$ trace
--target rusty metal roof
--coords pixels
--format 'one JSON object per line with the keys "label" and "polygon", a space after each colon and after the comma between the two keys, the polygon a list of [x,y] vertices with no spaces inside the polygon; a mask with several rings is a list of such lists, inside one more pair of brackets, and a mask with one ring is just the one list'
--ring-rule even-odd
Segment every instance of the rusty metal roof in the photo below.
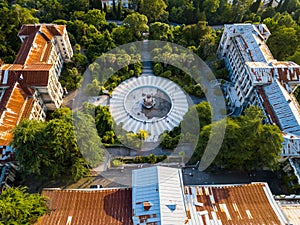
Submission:
{"label": "rusty metal roof", "polygon": [[11,130],[18,124],[21,118],[29,118],[33,104],[33,100],[32,96],[34,92],[33,87],[43,87],[48,86],[50,73],[53,69],[53,65],[48,63],[51,51],[55,48],[54,43],[55,36],[63,36],[66,32],[66,25],[44,24],[35,24],[33,25],[23,25],[18,35],[21,38],[23,42],[15,60],[13,64],[8,64],[0,65],[0,142],[0,146],[4,145],[8,145],[12,138]]}
{"label": "rusty metal roof", "polygon": [[[68,224],[77,225],[87,224],[91,225],[114,224],[131,225],[136,224],[143,225],[172,225],[176,224],[199,225],[282,225],[288,224],[288,220],[274,199],[267,183],[236,184],[228,185],[211,185],[185,186],[178,184],[177,180],[181,181],[181,174],[180,170],[173,168],[162,169],[160,172],[171,172],[168,174],[164,173],[159,176],[159,171],[162,167],[138,169],[134,170],[133,189],[128,188],[98,189],[68,189],[64,190],[56,189],[45,189],[42,194],[48,197],[49,213],[41,218],[36,225],[64,225]],[[173,212],[172,216],[178,220],[162,216],[167,213],[163,210],[164,206]],[[182,207],[184,211],[184,221],[177,217],[178,207]],[[139,221],[133,222],[130,216],[136,217],[138,212]],[[154,216],[152,208],[157,208],[158,211]],[[163,191],[157,199],[154,194]],[[144,189],[142,191],[137,191],[136,187]],[[148,175],[149,181],[147,181],[146,175]]]}
{"label": "rusty metal roof", "polygon": [[131,218],[132,208],[131,203],[132,199],[131,188],[126,188],[124,189],[102,189],[98,190],[90,189],[68,189],[64,190],[50,189],[45,189],[42,193],[42,195],[49,197],[48,204],[50,212],[41,218],[39,220],[35,225],[83,225],[87,224],[92,225],[133,225]]}
{"label": "rusty metal roof", "polygon": [[65,25],[45,24],[40,24],[36,25],[23,25],[18,35],[21,36],[26,36],[20,49],[14,62],[16,64],[33,64],[37,63],[39,64],[43,63],[47,63],[48,58],[53,47],[54,47],[53,42],[55,36],[62,36],[65,29]]}
{"label": "rusty metal roof", "polygon": [[16,81],[22,79],[24,83],[28,86],[47,86],[48,84],[49,77],[49,73],[51,69],[53,66],[52,64],[32,64],[24,66],[25,65],[17,64],[6,64],[1,67],[0,66],[0,70],[2,70],[2,76],[0,76],[0,86],[3,85],[3,86],[10,85]]}
{"label": "rusty metal roof", "polygon": [[281,208],[285,214],[288,218],[290,222],[290,224],[295,225],[300,224],[300,204],[293,204],[295,205],[290,204],[288,205],[281,205]]}
{"label": "rusty metal roof", "polygon": [[29,117],[32,107],[32,103],[33,99],[29,97],[23,89],[20,83],[16,82],[16,83],[6,90],[1,100],[0,105],[0,146],[7,146],[11,142],[12,138],[12,134],[11,132],[14,127],[19,123],[20,119]]}
{"label": "rusty metal roof", "polygon": [[26,36],[38,31],[39,30],[41,26],[43,26],[50,30],[51,33],[56,36],[60,36],[63,35],[63,32],[66,26],[65,25],[49,24],[23,24],[18,34],[18,36],[26,35]]}
{"label": "rusty metal roof", "polygon": [[187,215],[189,215],[189,220],[188,225],[212,225],[216,224],[221,225],[236,225],[234,224],[241,225],[262,225],[260,224],[269,225],[275,225],[287,224],[287,220],[274,199],[267,184],[265,183],[251,183],[253,184],[233,185],[222,185],[200,186],[186,186],[184,191],[185,195]]}
{"label": "rusty metal roof", "polygon": [[271,106],[274,113],[278,121],[278,125],[283,132],[290,133],[297,135],[300,135],[300,113],[298,109],[299,107],[298,103],[291,98],[291,96],[278,80],[275,80],[272,84],[264,86],[263,87],[264,92],[267,97],[267,100]]}
{"label": "rusty metal roof", "polygon": [[296,225],[300,224],[300,195],[290,194],[292,195],[283,195],[275,196],[276,201],[279,205],[284,213],[287,217],[290,225]]}

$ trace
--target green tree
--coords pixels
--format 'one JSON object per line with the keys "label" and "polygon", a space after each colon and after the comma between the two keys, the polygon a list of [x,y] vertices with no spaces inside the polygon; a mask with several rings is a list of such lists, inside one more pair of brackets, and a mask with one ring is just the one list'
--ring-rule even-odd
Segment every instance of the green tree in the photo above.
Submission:
{"label": "green tree", "polygon": [[259,9],[260,5],[261,7],[262,0],[257,0],[254,2],[253,3],[250,7],[249,10],[253,13],[257,13]]}
{"label": "green tree", "polygon": [[48,210],[46,204],[46,198],[41,196],[38,194],[31,194],[27,193],[25,187],[18,187],[16,188],[8,188],[4,189],[0,196],[0,224],[21,224],[28,225],[33,224],[37,221],[39,217],[43,216]]}
{"label": "green tree", "polygon": [[44,142],[45,140],[45,134],[44,129],[45,131],[46,124],[42,122],[33,120],[22,120],[18,126],[14,129],[13,134],[14,138],[11,144],[16,150],[16,157],[18,161],[20,166],[20,170],[26,172],[24,173],[41,175],[43,171],[42,172],[42,168],[51,164],[51,162],[49,159],[49,153],[47,147]]}
{"label": "green tree", "polygon": [[[31,174],[46,178],[58,178],[62,176],[66,176],[72,178],[73,180],[77,180],[84,175],[89,173],[88,167],[82,156],[87,157],[88,162],[92,167],[98,162],[102,160],[103,150],[100,145],[99,138],[95,133],[96,129],[91,129],[92,124],[94,124],[94,120],[90,116],[77,113],[73,116],[78,119],[74,121],[84,131],[75,133],[72,114],[71,110],[66,108],[62,108],[55,111],[52,115],[54,118],[47,122],[48,123],[43,122],[23,120],[15,129],[13,133],[14,137],[12,144],[16,151],[16,156],[23,174]],[[83,150],[78,148],[78,143],[80,147],[85,146]],[[86,138],[90,136],[90,140]]]}
{"label": "green tree", "polygon": [[112,33],[112,37],[116,44],[119,45],[125,44],[130,42],[133,41],[133,34],[130,28],[125,26],[119,26],[115,28],[113,28]]}
{"label": "green tree", "polygon": [[123,22],[124,26],[125,26],[131,29],[131,31],[133,34],[135,40],[140,40],[143,32],[148,32],[148,27],[147,22],[148,24],[148,20],[146,16],[138,13],[132,13],[125,18]]}
{"label": "green tree", "polygon": [[171,27],[168,24],[159,22],[153,22],[155,23],[151,23],[149,29],[149,39],[156,40],[168,41],[172,41],[173,38],[172,31]]}
{"label": "green tree", "polygon": [[211,12],[209,13],[217,12],[215,11],[219,8],[220,2],[220,0],[204,0],[203,3],[203,5],[205,12]]}
{"label": "green tree", "polygon": [[148,162],[151,164],[155,164],[157,161],[156,156],[154,154],[150,154],[148,157]]}
{"label": "green tree", "polygon": [[297,46],[299,42],[297,34],[297,32],[294,28],[284,27],[280,27],[280,28],[273,32],[272,36],[268,39],[267,43],[271,51],[276,59],[280,60],[284,60],[295,53],[296,50],[295,46]]}
{"label": "green tree", "polygon": [[233,0],[232,7],[233,14],[235,18],[234,17],[235,22],[239,22],[243,20],[244,15],[249,8],[250,6],[253,2],[253,0]]}
{"label": "green tree", "polygon": [[148,135],[147,131],[143,130],[139,130],[137,134],[137,137],[141,140],[146,140],[148,136]]}
{"label": "green tree", "polygon": [[105,17],[105,13],[98,9],[91,9],[93,10],[89,10],[84,16],[84,22],[88,24],[92,24],[93,25],[99,30],[104,27],[107,23]]}
{"label": "green tree", "polygon": [[287,60],[292,61],[298,64],[299,66],[300,64],[300,46],[298,46],[298,47],[294,54],[293,55],[288,57]]}
{"label": "green tree", "polygon": [[88,84],[84,92],[85,92],[85,95],[92,96],[98,96],[100,95],[101,87],[99,81],[96,79],[95,79],[91,82],[93,83]]}
{"label": "green tree", "polygon": [[104,136],[107,131],[109,131],[113,130],[113,120],[109,110],[109,107],[105,106],[97,106],[95,109],[95,120],[98,133],[100,137]]}
{"label": "green tree", "polygon": [[140,0],[140,5],[139,12],[147,16],[149,22],[153,22],[158,20],[162,18],[163,15],[167,13],[165,10],[166,10],[167,6],[164,0]]}
{"label": "green tree", "polygon": [[122,16],[122,0],[118,0],[118,6],[117,15],[117,19],[120,20]]}
{"label": "green tree", "polygon": [[[264,117],[260,109],[256,107],[252,106],[246,110],[244,115],[239,116],[235,118],[228,118],[227,120],[226,131],[221,148],[213,163],[214,166],[223,168],[247,171],[254,169],[261,169],[266,167],[270,169],[275,169],[277,168],[281,152],[283,139],[280,130],[276,125],[262,124],[262,120]],[[199,160],[202,156],[206,147],[206,146],[211,134],[214,140],[216,134],[212,134],[212,127],[215,127],[216,131],[220,123],[217,122],[206,126],[201,129],[198,145],[190,162],[193,163]]]}
{"label": "green tree", "polygon": [[65,68],[62,72],[62,73],[59,79],[61,83],[61,85],[69,90],[73,90],[79,88],[81,84],[82,80],[82,76],[79,72],[76,67],[69,68],[71,69]]}
{"label": "green tree", "polygon": [[72,60],[76,67],[80,72],[84,72],[88,64],[87,57],[84,55],[80,53],[76,54],[75,53],[72,57]]}
{"label": "green tree", "polygon": [[[77,141],[78,149],[79,147],[80,152],[89,165],[93,167],[99,166],[100,163],[103,162],[104,150],[103,146],[101,142],[101,138],[98,135],[98,133],[95,124],[95,120],[91,115],[82,113],[78,111],[74,113],[74,121],[73,123]],[[80,174],[77,176],[81,177],[85,174]],[[81,169],[77,171],[83,171]]]}
{"label": "green tree", "polygon": [[194,106],[198,113],[199,118],[200,126],[203,127],[210,124],[211,123],[212,115],[212,110],[211,106],[208,102],[204,101]]}
{"label": "green tree", "polygon": [[278,11],[281,12],[285,12],[285,11],[289,13],[293,13],[294,12],[298,9],[299,9],[300,5],[300,1],[298,0],[285,0],[287,1],[282,1],[284,2],[280,5],[279,6]]}
{"label": "green tree", "polygon": [[17,52],[20,47],[21,43],[17,35],[21,26],[24,24],[38,23],[40,21],[34,15],[36,10],[32,9],[28,9],[21,6],[17,4],[10,5],[7,1],[2,1],[0,5],[0,58],[6,63],[12,63]]}

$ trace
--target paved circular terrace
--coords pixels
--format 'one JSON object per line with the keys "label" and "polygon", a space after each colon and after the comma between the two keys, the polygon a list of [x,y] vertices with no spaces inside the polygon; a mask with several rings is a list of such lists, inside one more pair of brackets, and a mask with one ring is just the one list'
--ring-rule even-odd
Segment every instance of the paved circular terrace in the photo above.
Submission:
{"label": "paved circular terrace", "polygon": [[110,101],[110,111],[117,125],[118,124],[123,123],[123,128],[127,131],[132,131],[136,133],[140,130],[145,130],[150,134],[146,141],[157,141],[160,134],[167,130],[171,130],[175,127],[179,125],[188,109],[188,102],[185,94],[177,84],[167,79],[155,76],[139,76],[141,77],[128,79],[120,84],[113,92]]}

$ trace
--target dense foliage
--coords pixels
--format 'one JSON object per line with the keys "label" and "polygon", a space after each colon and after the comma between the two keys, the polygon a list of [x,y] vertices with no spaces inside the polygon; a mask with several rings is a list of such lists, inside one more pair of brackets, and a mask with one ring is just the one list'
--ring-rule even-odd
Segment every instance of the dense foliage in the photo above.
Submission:
{"label": "dense foliage", "polygon": [[154,164],[160,162],[161,162],[167,159],[167,155],[158,156],[152,155],[154,154],[150,154],[147,156],[137,156],[134,158],[118,158],[114,159],[117,160],[123,164],[134,164],[145,163]]}
{"label": "dense foliage", "polygon": [[205,20],[212,25],[216,24],[233,23],[249,21],[256,22],[260,22],[267,17],[271,17],[277,12],[281,13],[286,12],[293,14],[294,19],[297,21],[299,17],[300,11],[300,4],[299,0],[295,0],[279,1],[279,5],[275,7],[271,6],[274,1],[268,1],[266,4],[265,1],[259,0],[254,1],[252,0],[233,0],[231,4],[226,0],[196,0],[192,1],[176,0],[168,0],[168,5],[167,10],[169,13],[169,21],[170,21],[182,24],[193,24],[200,20],[204,21]]}
{"label": "dense foliage", "polygon": [[136,149],[140,149],[143,145],[143,141],[148,137],[148,133],[142,129],[138,133],[128,132],[122,129],[122,124],[116,125],[114,122],[109,110],[109,106],[95,106],[91,104],[85,102],[83,105],[83,109],[85,113],[93,117],[94,117],[94,123],[96,124],[96,128],[98,132],[98,134],[101,138],[102,142],[109,145],[114,144],[122,144],[131,148]]}
{"label": "dense foliage", "polygon": [[[194,141],[197,137],[194,136],[199,134],[201,128],[210,124],[211,122],[212,114],[212,110],[211,106],[208,102],[204,101],[201,102],[201,103],[193,105],[193,106],[189,108],[189,110],[184,116],[183,121],[185,121],[185,124],[181,123],[179,127],[175,127],[172,131],[168,131],[164,133],[161,137],[162,142],[161,140],[160,146],[165,149],[174,149],[177,145],[179,141],[180,137],[183,140],[181,141],[190,143]],[[199,127],[195,125],[196,121],[194,120],[199,120]],[[188,126],[186,129],[182,129],[183,125]],[[196,119],[195,116],[199,116]],[[196,115],[193,113],[196,112]],[[193,124],[193,126],[190,125]]]}
{"label": "dense foliage", "polygon": [[41,196],[38,194],[32,194],[26,193],[26,188],[8,188],[4,189],[0,196],[0,224],[16,224],[28,225],[33,224],[37,221],[39,217],[45,214],[48,210],[46,204],[46,198]]}
{"label": "dense foliage", "polygon": [[[56,110],[53,114],[53,119],[47,122],[31,120],[24,120],[13,130],[14,138],[11,144],[16,149],[16,156],[23,174],[33,174],[43,178],[54,178],[66,176],[76,180],[89,173],[87,161],[92,166],[98,165],[102,160],[103,151],[101,148],[100,138],[90,128],[94,123],[93,118],[87,115],[82,115],[82,113],[76,113],[73,118],[70,110],[66,108]],[[73,127],[73,119],[75,124]]]}
{"label": "dense foliage", "polygon": [[[278,160],[279,160],[282,147],[283,138],[279,129],[276,125],[265,124],[261,123],[264,117],[260,109],[254,106],[252,106],[245,110],[245,114],[234,118],[228,118],[225,135],[221,149],[213,163],[213,166],[220,168],[243,170],[260,169],[267,168],[272,169],[276,169],[278,165]],[[198,145],[191,160],[191,164],[199,160],[203,154],[208,140],[211,134],[211,127],[220,125],[217,122],[206,126],[201,129]]]}

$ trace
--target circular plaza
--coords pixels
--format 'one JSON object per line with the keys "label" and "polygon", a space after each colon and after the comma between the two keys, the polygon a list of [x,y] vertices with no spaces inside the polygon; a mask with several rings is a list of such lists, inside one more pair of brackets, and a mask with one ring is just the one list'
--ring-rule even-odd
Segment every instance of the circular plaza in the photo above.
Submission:
{"label": "circular plaza", "polygon": [[116,124],[123,124],[122,128],[127,131],[131,131],[137,133],[141,130],[145,130],[149,135],[146,141],[150,142],[154,142],[158,141],[160,135],[166,130],[170,131],[175,127],[179,125],[188,109],[188,103],[186,95],[178,85],[167,79],[161,77],[144,75],[137,78],[132,78],[125,81],[115,88],[110,99],[110,112]]}

